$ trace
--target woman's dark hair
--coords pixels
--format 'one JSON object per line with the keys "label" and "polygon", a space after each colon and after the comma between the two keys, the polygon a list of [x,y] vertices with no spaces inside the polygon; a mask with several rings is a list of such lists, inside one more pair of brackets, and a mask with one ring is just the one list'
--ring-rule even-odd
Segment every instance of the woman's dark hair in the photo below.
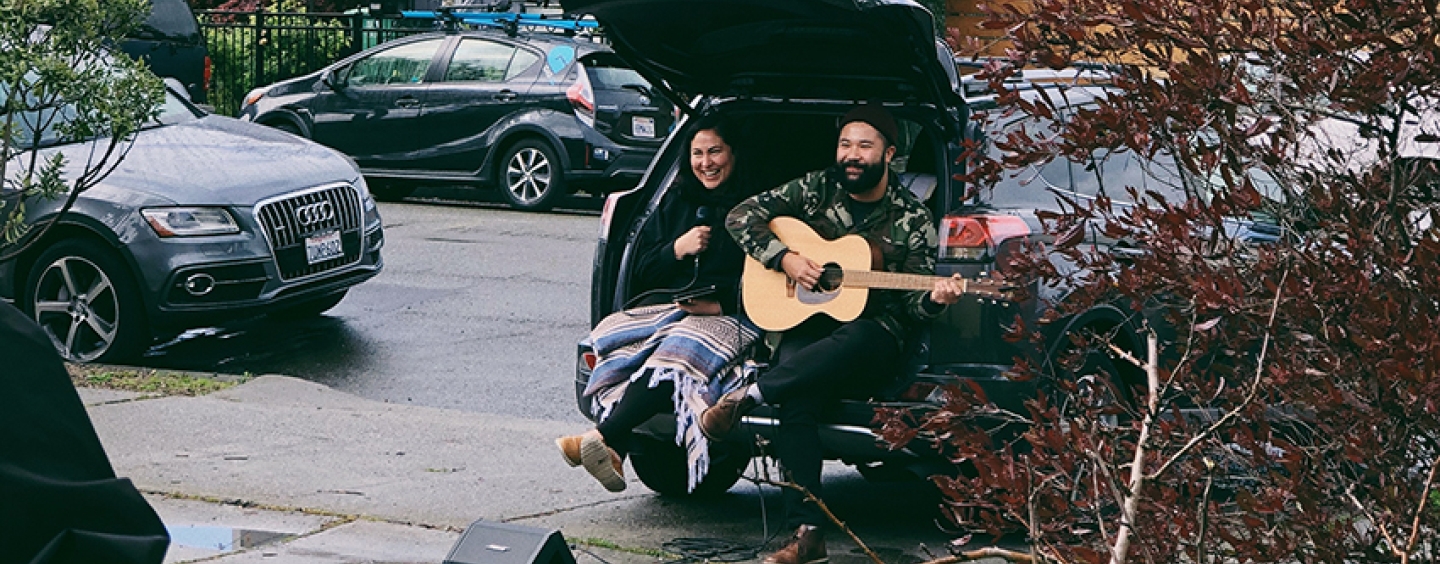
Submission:
{"label": "woman's dark hair", "polygon": [[[680,186],[686,198],[710,204],[732,205],[742,199],[740,178],[737,174],[743,162],[742,152],[738,148],[730,122],[713,115],[700,118],[686,140],[685,151],[686,158],[680,172]],[[688,162],[690,147],[696,134],[705,130],[712,130],[729,146],[732,157],[732,172],[723,185],[714,190],[706,190],[696,177]]]}

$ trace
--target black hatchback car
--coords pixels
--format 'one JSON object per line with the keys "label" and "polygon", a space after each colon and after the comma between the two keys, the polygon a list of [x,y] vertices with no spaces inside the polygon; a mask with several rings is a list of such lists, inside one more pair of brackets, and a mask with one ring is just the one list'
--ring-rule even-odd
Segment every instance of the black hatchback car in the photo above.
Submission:
{"label": "black hatchback car", "polygon": [[490,29],[425,33],[385,43],[340,61],[312,74],[253,90],[246,98],[239,118],[286,130],[342,151],[357,160],[379,198],[399,198],[409,194],[417,180],[499,186],[512,207],[544,211],[575,190],[603,191],[640,177],[674,123],[674,107],[651,91],[651,85],[599,42],[524,25],[516,34]]}
{"label": "black hatchback car", "polygon": [[212,64],[201,28],[189,4],[184,0],[152,0],[150,14],[142,25],[118,45],[121,51],[135,58],[143,59],[157,76],[175,78],[184,86],[184,95],[197,104],[204,104],[212,70]]}

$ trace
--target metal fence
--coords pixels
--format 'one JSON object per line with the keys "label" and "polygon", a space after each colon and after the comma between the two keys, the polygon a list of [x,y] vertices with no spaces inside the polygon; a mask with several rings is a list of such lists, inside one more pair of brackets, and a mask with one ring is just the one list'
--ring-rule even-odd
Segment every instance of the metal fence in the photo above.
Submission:
{"label": "metal fence", "polygon": [[258,10],[252,11],[201,10],[196,12],[203,28],[212,65],[212,74],[207,96],[217,113],[233,116],[237,114],[245,95],[253,88],[312,72],[344,57],[389,40],[436,29],[433,21],[361,14],[295,13]]}

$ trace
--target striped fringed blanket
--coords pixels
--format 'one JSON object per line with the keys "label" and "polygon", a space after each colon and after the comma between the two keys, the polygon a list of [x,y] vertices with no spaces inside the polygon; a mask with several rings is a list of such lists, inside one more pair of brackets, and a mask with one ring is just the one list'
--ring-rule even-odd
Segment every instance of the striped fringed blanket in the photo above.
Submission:
{"label": "striped fringed blanket", "polygon": [[748,321],[728,316],[692,316],[674,305],[664,304],[617,312],[607,317],[591,332],[591,342],[599,359],[584,394],[591,398],[593,411],[601,422],[607,417],[628,386],[637,381],[652,387],[666,380],[675,385],[676,444],[686,448],[689,465],[689,489],[693,490],[709,470],[708,442],[697,426],[699,415],[725,393],[739,387],[743,380],[743,355],[757,339],[761,331]]}

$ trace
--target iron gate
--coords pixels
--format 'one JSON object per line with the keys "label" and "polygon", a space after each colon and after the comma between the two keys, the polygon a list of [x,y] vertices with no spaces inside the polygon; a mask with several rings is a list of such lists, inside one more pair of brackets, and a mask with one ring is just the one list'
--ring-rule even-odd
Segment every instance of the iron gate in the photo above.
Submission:
{"label": "iron gate", "polygon": [[207,95],[217,114],[237,116],[244,96],[253,88],[312,72],[340,59],[388,40],[436,29],[434,22],[393,16],[373,16],[361,13],[352,14],[275,12],[259,9],[252,11],[198,10],[196,14],[203,28],[212,65],[212,74]]}

